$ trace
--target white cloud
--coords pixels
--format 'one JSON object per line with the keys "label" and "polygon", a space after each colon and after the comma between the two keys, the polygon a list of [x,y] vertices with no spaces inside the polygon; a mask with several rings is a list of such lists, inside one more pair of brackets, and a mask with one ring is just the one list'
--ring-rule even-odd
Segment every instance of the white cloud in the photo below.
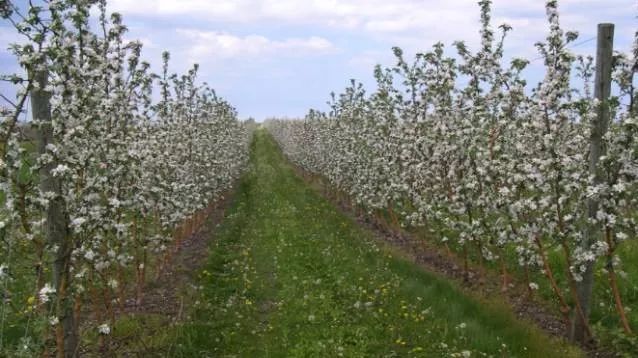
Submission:
{"label": "white cloud", "polygon": [[111,9],[125,13],[143,16],[168,16],[189,15],[200,19],[221,20],[231,22],[278,21],[291,23],[310,24],[308,23],[348,28],[367,27],[373,28],[382,23],[392,23],[401,24],[400,28],[392,26],[380,30],[399,31],[426,25],[419,24],[420,20],[436,19],[442,21],[449,17],[438,16],[442,13],[464,16],[467,10],[476,10],[475,0],[465,0],[449,1],[439,0],[431,1],[427,4],[419,0],[397,0],[390,2],[383,0],[308,0],[304,1],[294,0],[220,0],[213,2],[206,0],[151,0],[142,2],[137,0],[113,0],[108,3]]}
{"label": "white cloud", "polygon": [[[479,10],[476,0],[273,0],[155,0],[144,1],[134,0],[110,0],[111,9],[134,15],[172,17],[186,16],[202,20],[249,25],[260,24],[276,24],[299,25],[353,31],[378,41],[409,48],[427,49],[432,44],[439,41],[449,44],[456,40],[464,40],[471,46],[479,44],[478,30]],[[534,52],[533,44],[544,38],[546,32],[544,0],[495,0],[492,5],[494,25],[506,22],[514,26],[508,45],[512,51],[522,54]],[[594,36],[597,22],[617,20],[619,30],[626,31],[627,26],[633,26],[636,7],[634,0],[615,0],[612,5],[608,0],[560,0],[559,4],[563,26],[567,29],[580,31],[585,36]],[[247,37],[242,40],[259,45],[261,40]],[[621,34],[627,38],[633,34]]]}
{"label": "white cloud", "polygon": [[[190,15],[201,19],[220,20],[235,22],[274,20],[302,23],[318,23],[334,26],[357,27],[376,27],[375,24],[395,24],[391,26],[381,26],[381,31],[403,31],[409,28],[419,28],[437,25],[449,25],[449,21],[478,17],[478,7],[475,0],[395,0],[391,2],[384,0],[221,0],[214,1],[206,0],[150,0],[146,1],[132,0],[112,0],[108,2],[111,9],[125,13],[147,16],[157,16]],[[629,9],[636,10],[636,4],[631,0],[616,0],[613,5],[607,0],[560,0],[559,7],[567,11],[582,14],[586,11],[590,15],[603,13],[626,14]],[[493,6],[496,13],[512,12],[521,13],[534,13],[542,17],[544,13],[544,1],[536,0],[520,0],[513,2],[506,0],[495,0]]]}
{"label": "white cloud", "polygon": [[205,31],[193,29],[176,29],[179,35],[192,42],[189,47],[188,54],[191,61],[207,61],[214,59],[249,58],[253,59],[271,55],[284,56],[312,55],[329,53],[336,50],[335,46],[329,41],[321,37],[291,38],[279,41],[270,39],[260,35],[237,36],[229,33],[213,31]]}
{"label": "white cloud", "polygon": [[[381,32],[399,32],[422,29],[445,28],[439,35],[457,31],[454,25],[468,20],[473,21],[478,18],[478,7],[475,0],[395,0],[391,2],[383,0],[214,0],[150,0],[146,1],[132,0],[112,0],[108,3],[111,9],[125,13],[146,16],[165,16],[188,15],[201,19],[220,20],[231,22],[278,21],[306,24],[310,23],[353,28],[359,27]],[[558,6],[566,12],[583,15],[588,20],[599,15],[612,14],[620,16],[635,12],[636,6],[633,0],[615,0],[612,5],[606,0],[561,0]],[[508,0],[495,0],[493,6],[496,15],[510,13],[518,13],[525,17],[533,16],[544,17],[544,0],[519,0],[515,2]]]}

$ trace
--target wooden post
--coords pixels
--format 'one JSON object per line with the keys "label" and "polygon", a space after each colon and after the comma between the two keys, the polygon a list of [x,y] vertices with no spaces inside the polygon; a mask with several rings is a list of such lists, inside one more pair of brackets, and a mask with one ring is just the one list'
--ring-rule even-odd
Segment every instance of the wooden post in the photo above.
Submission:
{"label": "wooden post", "polygon": [[[598,25],[595,81],[594,95],[598,102],[597,114],[590,126],[589,174],[593,177],[593,186],[604,182],[604,172],[599,166],[599,160],[601,156],[605,155],[606,149],[604,138],[608,128],[610,120],[609,98],[611,93],[611,84],[614,24],[604,23]],[[577,290],[585,321],[577,314],[573,314],[570,338],[576,341],[583,342],[594,337],[587,337],[585,330],[591,309],[592,292],[594,283],[594,270],[595,262],[587,262],[582,281],[578,283]],[[603,239],[603,232],[601,224],[586,224],[582,246],[583,250],[591,250],[591,246],[597,241]],[[599,206],[599,200],[594,197],[587,199],[587,213],[588,219],[595,219]]]}
{"label": "wooden post", "polygon": [[[76,357],[78,344],[76,325],[74,317],[74,296],[69,292],[70,286],[70,277],[71,253],[73,246],[70,241],[69,220],[64,200],[62,196],[62,182],[52,174],[52,170],[57,166],[54,160],[41,167],[39,172],[40,180],[40,188],[43,193],[52,193],[46,208],[46,221],[45,234],[48,244],[56,249],[53,265],[53,282],[56,293],[56,298],[53,303],[54,311],[60,322],[56,328],[57,358]],[[33,118],[38,125],[38,147],[40,155],[47,153],[47,146],[53,143],[53,131],[50,101],[51,94],[44,90],[48,82],[48,73],[45,69],[32,74],[38,88],[31,91],[31,98]]]}

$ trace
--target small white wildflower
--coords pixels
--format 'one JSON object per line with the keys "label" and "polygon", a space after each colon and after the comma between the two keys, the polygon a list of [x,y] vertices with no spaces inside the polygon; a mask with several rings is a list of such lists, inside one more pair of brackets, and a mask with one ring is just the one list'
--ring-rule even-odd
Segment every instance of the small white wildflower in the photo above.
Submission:
{"label": "small white wildflower", "polygon": [[88,269],[84,268],[83,269],[76,273],[74,276],[79,279],[84,277],[86,274],[87,270]]}
{"label": "small white wildflower", "polygon": [[51,170],[51,174],[54,178],[55,177],[61,176],[70,171],[70,169],[67,165],[61,164],[60,163],[57,167]]}
{"label": "small white wildflower", "polygon": [[84,256],[88,261],[92,261],[95,257],[96,256],[95,252],[90,249],[89,250],[85,252]]}
{"label": "small white wildflower", "polygon": [[109,204],[114,207],[116,208],[120,207],[121,203],[119,199],[115,198],[111,198],[110,200],[109,198]]}
{"label": "small white wildflower", "polygon": [[98,332],[103,335],[109,335],[111,331],[110,327],[105,323],[98,326]]}
{"label": "small white wildflower", "polygon": [[98,271],[102,271],[110,266],[110,262],[102,260],[102,261],[97,262],[95,265],[95,269]]}
{"label": "small white wildflower", "polygon": [[617,232],[615,236],[618,241],[625,241],[628,237],[628,235],[623,232]]}
{"label": "small white wildflower", "polygon": [[48,283],[47,282],[43,288],[39,291],[39,298],[41,303],[45,303],[49,301],[50,297],[49,298],[50,295],[55,293],[57,291]]}
{"label": "small white wildflower", "polygon": [[118,223],[114,225],[115,228],[118,233],[126,233],[128,229],[128,225],[123,223]]}
{"label": "small white wildflower", "polygon": [[529,284],[529,288],[532,290],[537,290],[539,289],[539,285],[538,284],[534,282],[530,282]]}
{"label": "small white wildflower", "polygon": [[80,228],[87,220],[86,218],[82,217],[78,217],[71,220],[71,226],[76,229]]}
{"label": "small white wildflower", "polygon": [[617,193],[622,193],[625,189],[626,187],[624,183],[618,183],[612,186],[612,190]]}
{"label": "small white wildflower", "polygon": [[8,266],[3,263],[4,264],[0,264],[0,280],[1,280],[8,276]]}
{"label": "small white wildflower", "polygon": [[114,279],[110,279],[108,283],[108,286],[113,289],[116,289],[118,286],[118,281]]}
{"label": "small white wildflower", "polygon": [[58,148],[53,144],[50,143],[45,146],[46,150],[52,152],[52,153],[56,153],[58,152]]}
{"label": "small white wildflower", "polygon": [[57,316],[52,316],[49,318],[49,322],[51,326],[56,326],[59,322],[59,320]]}

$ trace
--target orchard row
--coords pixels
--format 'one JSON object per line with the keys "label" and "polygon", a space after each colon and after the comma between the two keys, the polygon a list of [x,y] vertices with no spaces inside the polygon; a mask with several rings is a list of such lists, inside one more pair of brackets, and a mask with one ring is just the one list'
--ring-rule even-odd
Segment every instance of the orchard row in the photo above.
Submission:
{"label": "orchard row", "polygon": [[[266,124],[288,157],[302,168],[325,177],[338,192],[347,194],[355,204],[391,224],[424,228],[449,247],[456,248],[466,261],[472,254],[480,264],[496,265],[506,279],[512,270],[525,279],[531,291],[540,288],[552,294],[575,339],[584,341],[593,338],[590,312],[609,302],[615,321],[627,336],[638,320],[622,300],[625,292],[636,304],[635,283],[625,278],[624,267],[636,267],[636,262],[623,262],[618,254],[625,245],[635,245],[638,210],[638,109],[633,75],[638,68],[638,41],[631,55],[613,54],[614,97],[600,102],[592,97],[593,58],[574,55],[569,49],[578,34],[561,30],[556,0],[545,2],[549,31],[545,41],[536,45],[545,64],[545,78],[531,89],[522,75],[530,61],[516,58],[505,62],[503,44],[511,27],[502,24],[496,31],[491,25],[489,0],[481,0],[480,48],[475,53],[461,41],[454,44],[458,57],[449,57],[440,42],[410,62],[395,47],[396,65],[390,68],[375,67],[377,87],[370,95],[355,80],[340,96],[333,95],[329,114],[312,110],[303,121],[270,119]],[[600,139],[601,154],[592,175],[590,161],[595,119],[603,115],[607,132]],[[585,85],[579,90],[574,83]]]}
{"label": "orchard row", "polygon": [[[0,273],[1,299],[0,354],[32,356],[46,352],[62,357],[76,356],[80,351],[83,332],[93,332],[104,345],[119,314],[132,304],[142,305],[147,277],[152,274],[158,275],[181,240],[195,231],[219,199],[230,189],[246,163],[251,128],[238,120],[235,109],[208,87],[197,83],[197,65],[184,75],[170,74],[168,70],[169,53],[164,53],[162,74],[152,74],[149,64],[141,59],[141,42],[125,40],[126,27],[117,13],[108,14],[105,0],[95,2],[62,0],[19,8],[10,1],[0,1],[0,14],[24,40],[11,48],[22,69],[23,73],[3,75],[3,80],[13,83],[17,91],[16,100],[5,98],[0,126]],[[97,29],[92,29],[91,8],[94,2],[99,14]],[[153,96],[153,89],[159,89],[159,95]]]}

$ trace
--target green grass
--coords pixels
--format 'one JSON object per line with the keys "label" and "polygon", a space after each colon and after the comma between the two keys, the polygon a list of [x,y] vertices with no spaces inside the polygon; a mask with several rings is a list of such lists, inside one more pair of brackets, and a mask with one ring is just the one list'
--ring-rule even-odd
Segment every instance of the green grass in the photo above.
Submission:
{"label": "green grass", "polygon": [[165,345],[172,348],[170,355],[180,357],[203,356],[280,357],[446,356],[551,357],[573,357],[581,355],[577,349],[545,335],[527,323],[518,321],[508,309],[496,302],[479,301],[464,294],[452,284],[425,272],[374,241],[371,235],[339,212],[294,174],[271,138],[263,131],[258,131],[252,148],[251,167],[242,182],[234,205],[219,230],[210,251],[210,259],[200,276],[199,289],[192,299],[189,321],[166,336]]}
{"label": "green grass", "polygon": [[[622,329],[609,283],[609,277],[605,270],[606,261],[602,258],[597,264],[595,274],[595,281],[591,311],[590,320],[597,342],[603,351],[610,351],[626,357],[635,357],[638,350],[638,338],[635,334],[627,336]],[[638,326],[638,264],[638,240],[630,240],[621,244],[616,252],[621,261],[620,269],[616,270],[619,290],[629,323],[635,333]],[[548,251],[548,262],[553,271],[554,277],[568,304],[574,305],[567,278],[567,265],[562,248],[550,239],[545,239],[544,244]],[[546,276],[538,269],[530,270],[530,282],[538,283],[539,289],[535,294],[538,303],[553,311],[557,317],[561,316],[557,297],[552,289]],[[508,274],[513,275],[519,283],[525,282],[525,273],[518,263],[519,257],[513,247],[507,247],[502,253],[507,264]],[[438,237],[422,228],[411,228],[410,232],[436,245],[443,251],[443,246]],[[501,275],[501,264],[499,260],[488,261],[483,259],[483,265],[491,275]],[[479,265],[479,254],[476,245],[470,245],[468,252],[469,261],[476,269]],[[454,239],[448,245],[460,261],[463,255],[463,246],[456,244]],[[455,233],[448,233],[447,237],[454,237]]]}
{"label": "green grass", "polygon": [[[613,351],[624,356],[634,357],[638,348],[638,338],[635,334],[631,336],[626,335],[622,330],[609,282],[609,276],[605,270],[606,262],[604,258],[597,263],[595,274],[595,281],[591,311],[590,322],[595,332],[596,339],[604,350]],[[638,264],[638,240],[629,240],[620,245],[616,253],[621,261],[620,267],[616,269],[619,290],[629,323],[635,332],[638,327]],[[573,299],[570,292],[567,276],[567,263],[562,249],[550,239],[545,239],[544,244],[548,249],[548,260],[556,281],[569,305],[573,305]],[[539,284],[538,297],[560,316],[557,298],[547,279],[540,270],[530,270],[530,281]],[[518,265],[518,256],[513,247],[508,247],[504,252],[509,274],[515,274],[518,282],[525,282],[524,273]],[[475,246],[471,246],[469,250],[469,260],[476,265],[479,261],[479,254]],[[497,261],[484,261],[485,267],[498,274],[501,264]],[[462,246],[451,244],[452,249],[461,257],[462,253]]]}
{"label": "green grass", "polygon": [[[614,352],[622,356],[635,357],[638,350],[638,337],[635,333],[638,329],[638,257],[638,240],[631,239],[620,244],[615,253],[622,263],[616,269],[616,278],[621,298],[629,324],[635,334],[628,335],[623,331],[615,304],[606,267],[606,258],[602,258],[597,262],[590,319],[590,323],[594,331],[595,338],[602,351]],[[406,230],[411,234],[435,245],[443,252],[449,249],[455,253],[457,263],[461,264],[465,248],[457,242],[458,233],[437,223],[430,222],[431,227],[410,227]],[[570,290],[567,272],[568,267],[563,250],[557,241],[550,237],[543,237],[543,243],[547,251],[548,261],[556,281],[567,303],[573,308],[574,300]],[[529,273],[530,282],[538,284],[539,288],[535,295],[536,301],[554,312],[557,317],[561,317],[557,297],[541,267],[533,267]],[[479,252],[477,245],[466,245],[470,266],[477,270],[481,264],[493,278],[502,273],[501,260],[485,260]],[[495,254],[502,255],[506,264],[508,275],[512,275],[519,283],[525,282],[525,272],[519,264],[519,256],[514,247],[510,245]],[[410,206],[409,202],[396,201],[395,212],[402,212],[402,206]],[[318,176],[317,182],[319,189],[327,184],[327,179]],[[453,239],[449,240],[446,248],[440,239],[445,236]],[[382,215],[389,221],[388,210],[383,210]],[[485,238],[483,242],[489,249],[494,249]],[[488,218],[488,223],[493,223],[494,218]]]}

